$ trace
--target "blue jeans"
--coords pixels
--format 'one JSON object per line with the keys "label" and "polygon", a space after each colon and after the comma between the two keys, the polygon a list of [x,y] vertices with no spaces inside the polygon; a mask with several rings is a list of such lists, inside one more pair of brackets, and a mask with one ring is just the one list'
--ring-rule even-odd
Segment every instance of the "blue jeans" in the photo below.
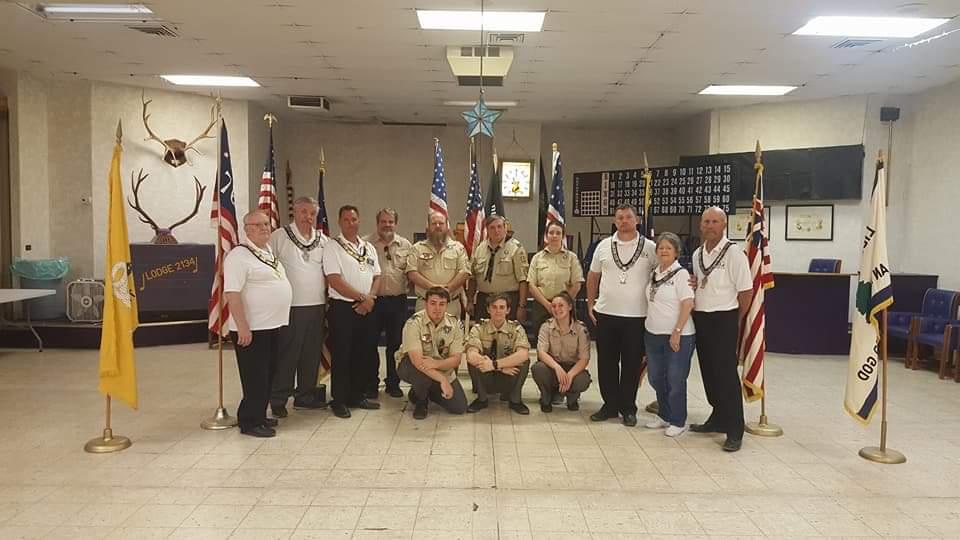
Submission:
{"label": "blue jeans", "polygon": [[645,338],[646,350],[648,358],[648,378],[657,395],[660,418],[674,426],[681,427],[685,425],[687,414],[687,403],[686,386],[691,364],[691,360],[695,345],[695,335],[685,335],[680,337],[680,351],[674,352],[670,346],[670,336],[653,334],[647,332]]}

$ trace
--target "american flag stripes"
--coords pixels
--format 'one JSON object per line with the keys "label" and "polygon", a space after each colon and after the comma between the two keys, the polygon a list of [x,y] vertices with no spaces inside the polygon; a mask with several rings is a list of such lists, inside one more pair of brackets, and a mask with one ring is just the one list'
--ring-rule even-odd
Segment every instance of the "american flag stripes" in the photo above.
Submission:
{"label": "american flag stripes", "polygon": [[435,139],[435,158],[433,178],[430,197],[429,210],[440,213],[449,219],[447,204],[447,193],[444,172],[444,166],[442,150],[439,139]]}
{"label": "american flag stripes", "polygon": [[211,208],[211,225],[217,229],[218,246],[216,258],[216,265],[211,297],[208,303],[208,328],[212,333],[227,334],[225,322],[229,317],[229,310],[223,295],[223,262],[225,257],[239,242],[233,184],[232,170],[227,132],[225,122],[221,121],[220,140],[220,153],[216,189],[213,190],[213,202]]}
{"label": "american flag stripes", "polygon": [[272,125],[269,129],[269,149],[267,161],[265,165],[262,177],[258,208],[266,213],[270,221],[271,232],[279,227],[279,217],[276,184],[276,167]]}
{"label": "american flag stripes", "polygon": [[752,224],[746,239],[747,245],[746,252],[753,280],[752,292],[748,309],[740,327],[739,346],[739,356],[743,363],[742,382],[744,398],[748,401],[754,401],[763,397],[764,391],[765,321],[765,290],[774,287],[770,256],[768,250],[768,236],[765,224],[763,200],[763,165],[758,161],[755,166],[757,171],[755,191],[752,209]]}
{"label": "american flag stripes", "polygon": [[485,231],[484,224],[485,214],[481,192],[480,182],[477,169],[477,156],[471,144],[471,164],[465,221],[465,247],[468,257],[472,256],[473,250],[483,239],[485,235]]}
{"label": "american flag stripes", "polygon": [[565,210],[562,171],[562,167],[560,153],[554,144],[553,159],[553,171],[552,184],[547,211],[546,222],[548,223],[554,220],[564,224],[565,220]]}

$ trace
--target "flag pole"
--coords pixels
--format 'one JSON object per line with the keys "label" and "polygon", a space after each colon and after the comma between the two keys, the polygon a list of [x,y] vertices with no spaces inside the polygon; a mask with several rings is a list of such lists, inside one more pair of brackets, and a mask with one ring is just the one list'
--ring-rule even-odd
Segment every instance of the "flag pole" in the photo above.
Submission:
{"label": "flag pole", "polygon": [[[863,447],[858,454],[865,459],[879,463],[888,464],[901,464],[906,462],[906,456],[900,452],[886,447],[887,429],[887,396],[888,344],[887,340],[888,322],[888,309],[883,309],[881,316],[881,335],[880,352],[882,365],[881,374],[882,397],[881,402],[881,431],[879,447]],[[882,164],[884,160],[883,151],[881,150],[878,157],[878,164]]]}
{"label": "flag pole", "polygon": [[[201,422],[201,428],[207,430],[222,430],[231,428],[237,425],[237,420],[229,415],[224,406],[223,399],[223,338],[222,334],[224,302],[224,294],[222,291],[218,298],[218,319],[217,338],[218,360],[218,406],[213,416]],[[221,148],[222,140],[218,132],[217,178],[215,187],[218,191],[217,200],[219,206],[217,216],[218,223],[217,232],[217,259],[220,263],[217,269],[217,278],[223,286],[223,249],[220,234],[222,222],[222,208],[220,178]],[[222,96],[218,93],[216,100],[217,115],[222,124]]]}
{"label": "flag pole", "polygon": [[[761,410],[759,422],[750,422],[746,423],[744,428],[746,432],[756,436],[769,437],[778,437],[783,435],[783,429],[777,425],[768,422],[765,405],[766,401],[765,382],[764,376],[763,389],[761,396]],[[760,189],[760,182],[763,170],[762,155],[759,139],[756,144],[755,157],[755,169],[757,172],[755,183],[754,202]],[[753,227],[755,224],[755,214],[751,211],[751,225],[748,231],[748,237],[753,234]],[[761,343],[765,344],[765,340]]]}
{"label": "flag pole", "polygon": [[[649,221],[648,217],[650,196],[649,192],[652,187],[652,174],[649,168],[646,152],[643,152],[644,170],[643,174],[644,182],[644,200],[642,208],[643,212],[644,228],[644,236],[649,237]],[[659,404],[656,399],[646,405],[645,410],[646,412],[657,415],[659,414]],[[642,383],[642,376],[646,370],[646,363],[641,360],[641,385]]]}
{"label": "flag pole", "polygon": [[[114,436],[112,431],[111,396],[106,393],[105,404],[105,427],[101,437],[96,437],[88,441],[84,446],[84,450],[89,453],[109,453],[123,450],[131,446],[132,442],[129,438],[122,436]],[[116,144],[122,147],[122,120],[118,120],[116,132]]]}

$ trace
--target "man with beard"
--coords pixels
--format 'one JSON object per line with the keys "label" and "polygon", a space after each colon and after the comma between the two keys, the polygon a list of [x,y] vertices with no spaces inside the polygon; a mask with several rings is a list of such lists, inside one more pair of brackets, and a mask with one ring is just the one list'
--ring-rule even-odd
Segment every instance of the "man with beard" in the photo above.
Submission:
{"label": "man with beard", "polygon": [[451,297],[447,307],[447,312],[459,318],[461,314],[462,289],[470,275],[467,256],[464,246],[449,237],[449,224],[446,216],[437,212],[431,212],[428,218],[427,239],[414,244],[407,259],[406,269],[408,279],[414,283],[417,296],[416,311],[424,310],[425,303],[425,291],[433,287],[441,287],[447,290]]}
{"label": "man with beard", "polygon": [[468,298],[472,300],[476,294],[475,320],[486,317],[488,300],[493,294],[502,294],[508,298],[511,309],[506,318],[512,320],[526,321],[528,259],[526,251],[516,238],[507,239],[506,222],[504,216],[492,215],[485,220],[487,236],[474,250],[471,260],[471,276]]}

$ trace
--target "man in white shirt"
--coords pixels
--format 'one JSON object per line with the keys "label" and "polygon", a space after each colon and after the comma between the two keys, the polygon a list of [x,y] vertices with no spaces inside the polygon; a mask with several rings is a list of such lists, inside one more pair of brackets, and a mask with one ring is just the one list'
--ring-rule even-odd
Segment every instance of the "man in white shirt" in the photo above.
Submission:
{"label": "man in white shirt", "polygon": [[739,323],[749,305],[752,283],[748,260],[743,251],[725,236],[727,221],[725,211],[713,206],[702,213],[700,228],[703,244],[693,252],[692,260],[697,284],[693,317],[697,333],[696,348],[706,396],[713,410],[706,422],[692,425],[690,431],[702,433],[725,433],[727,437],[723,447],[724,451],[735,452],[741,448],[744,429],[744,419],[740,377],[738,370],[737,346]]}
{"label": "man in white shirt", "polygon": [[[393,208],[384,208],[377,212],[377,232],[369,235],[365,239],[374,246],[381,271],[380,286],[374,309],[371,315],[371,340],[377,342],[382,331],[386,336],[385,362],[386,366],[385,391],[392,397],[404,397],[399,387],[400,379],[398,375],[395,355],[401,344],[404,325],[407,319],[407,296],[409,289],[409,282],[406,275],[407,261],[413,244],[407,239],[395,233],[399,215]],[[380,360],[377,347],[373,346],[366,398],[377,399],[379,386],[379,368]]]}
{"label": "man in white shirt", "polygon": [[266,410],[270,397],[272,381],[278,361],[279,329],[288,324],[293,293],[282,265],[272,252],[268,243],[270,235],[270,221],[266,214],[258,210],[248,213],[243,219],[246,240],[228,253],[224,260],[224,290],[230,316],[227,322],[235,348],[243,394],[237,413],[241,433],[257,437],[274,437],[277,420],[266,418]]}
{"label": "man in white shirt", "polygon": [[319,206],[317,201],[311,197],[300,197],[294,203],[294,222],[274,231],[268,244],[284,266],[293,291],[293,301],[290,310],[290,324],[280,329],[279,364],[274,378],[270,405],[274,417],[282,418],[287,416],[286,402],[290,396],[294,397],[294,409],[311,409],[326,408],[326,403],[316,398],[316,389],[324,331],[324,316],[326,296],[326,285],[322,262],[324,244],[330,240],[314,227]]}
{"label": "man in white shirt", "polygon": [[598,354],[597,371],[603,406],[589,418],[594,421],[602,421],[622,415],[624,425],[635,426],[637,422],[636,396],[640,381],[645,317],[647,313],[647,301],[645,293],[652,270],[656,264],[655,244],[637,231],[638,218],[635,207],[622,203],[615,210],[616,233],[600,242],[594,253],[587,279],[588,314],[597,328],[597,348]]}
{"label": "man in white shirt", "polygon": [[359,236],[359,212],[355,206],[345,205],[338,212],[341,233],[324,247],[323,265],[330,291],[328,319],[330,326],[332,347],[331,378],[331,410],[338,418],[349,418],[351,414],[348,407],[363,409],[380,409],[379,403],[367,399],[364,394],[371,352],[370,347],[375,345],[370,336],[370,314],[374,307],[379,285],[380,267],[372,245]]}

